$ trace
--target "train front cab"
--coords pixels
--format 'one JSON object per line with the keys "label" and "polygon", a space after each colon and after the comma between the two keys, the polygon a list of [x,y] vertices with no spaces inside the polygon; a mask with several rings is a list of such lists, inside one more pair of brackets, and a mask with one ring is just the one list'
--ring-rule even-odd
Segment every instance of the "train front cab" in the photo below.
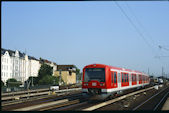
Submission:
{"label": "train front cab", "polygon": [[[111,79],[110,76],[108,76],[110,73],[110,68],[108,66],[99,64],[95,64],[93,65],[89,65],[85,67],[84,66],[83,73],[83,80],[82,84],[83,96],[84,96],[88,97],[92,99],[96,99],[97,101],[97,99],[102,100],[106,98],[111,94],[107,93],[107,88],[110,87],[111,87],[109,83],[110,83]],[[112,84],[112,86],[116,87],[117,87],[117,80],[113,79],[116,81],[116,84]],[[116,73],[111,73],[114,74]],[[117,76],[117,73],[116,74]]]}

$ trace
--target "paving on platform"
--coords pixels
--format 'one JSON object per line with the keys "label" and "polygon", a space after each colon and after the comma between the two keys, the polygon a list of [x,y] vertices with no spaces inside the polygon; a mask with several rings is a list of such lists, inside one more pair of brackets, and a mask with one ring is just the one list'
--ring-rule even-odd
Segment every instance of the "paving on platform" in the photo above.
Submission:
{"label": "paving on platform", "polygon": [[68,101],[68,99],[64,99],[62,100],[61,100],[53,102],[46,103],[38,105],[35,105],[27,107],[16,109],[12,111],[27,111],[34,110],[46,107],[54,105],[63,103]]}
{"label": "paving on platform", "polygon": [[162,108],[162,110],[169,110],[169,97],[168,97]]}

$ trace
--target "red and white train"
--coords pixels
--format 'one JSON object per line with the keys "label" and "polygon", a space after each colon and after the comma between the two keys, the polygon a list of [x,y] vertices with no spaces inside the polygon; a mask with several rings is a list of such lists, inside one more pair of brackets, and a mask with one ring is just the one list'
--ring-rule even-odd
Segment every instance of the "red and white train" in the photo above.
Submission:
{"label": "red and white train", "polygon": [[95,97],[100,99],[104,99],[108,97],[121,92],[128,89],[144,87],[144,86],[149,84],[150,80],[148,75],[144,73],[141,72],[128,69],[120,68],[102,64],[90,64],[92,65],[88,65],[83,68],[82,88],[83,95],[90,95],[95,96]]}

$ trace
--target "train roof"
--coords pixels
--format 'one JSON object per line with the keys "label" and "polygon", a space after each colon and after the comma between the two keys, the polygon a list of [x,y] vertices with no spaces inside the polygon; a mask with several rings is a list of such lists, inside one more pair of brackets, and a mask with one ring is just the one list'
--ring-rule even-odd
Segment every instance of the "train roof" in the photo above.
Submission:
{"label": "train roof", "polygon": [[120,70],[131,72],[140,73],[138,74],[148,75],[144,73],[139,71],[128,69],[117,67],[103,64],[90,64],[88,65],[87,65],[83,68],[93,67],[97,66],[97,67],[101,66],[102,67],[110,67],[111,69]]}

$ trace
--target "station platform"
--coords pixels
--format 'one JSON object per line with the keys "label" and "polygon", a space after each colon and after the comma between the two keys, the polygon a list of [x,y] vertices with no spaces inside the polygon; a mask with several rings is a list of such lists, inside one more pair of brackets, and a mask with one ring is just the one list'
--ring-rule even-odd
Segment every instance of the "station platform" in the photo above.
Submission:
{"label": "station platform", "polygon": [[169,97],[168,97],[161,110],[169,110]]}

